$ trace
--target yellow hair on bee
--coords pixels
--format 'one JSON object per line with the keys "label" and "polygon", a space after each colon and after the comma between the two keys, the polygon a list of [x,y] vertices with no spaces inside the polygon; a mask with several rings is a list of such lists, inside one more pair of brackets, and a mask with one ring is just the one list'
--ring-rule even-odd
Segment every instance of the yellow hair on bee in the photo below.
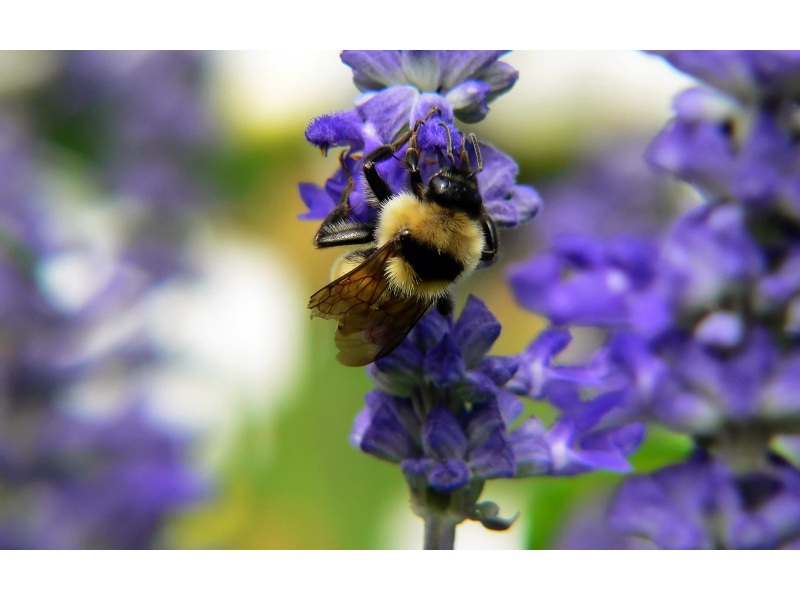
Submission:
{"label": "yellow hair on bee", "polygon": [[[376,234],[378,248],[394,240],[406,229],[416,241],[437,250],[441,254],[447,254],[458,260],[464,267],[462,278],[476,269],[485,245],[484,237],[478,223],[461,211],[455,211],[430,202],[420,201],[412,193],[404,192],[392,197],[382,205]],[[387,278],[397,293],[403,296],[414,296],[435,301],[447,295],[457,282],[447,279],[421,282],[411,265],[400,255],[389,260],[387,264]]]}
{"label": "yellow hair on bee", "polygon": [[346,251],[335,260],[330,270],[331,279],[335,280],[350,272],[364,262],[366,252],[374,246],[368,245],[358,245],[348,246]]}

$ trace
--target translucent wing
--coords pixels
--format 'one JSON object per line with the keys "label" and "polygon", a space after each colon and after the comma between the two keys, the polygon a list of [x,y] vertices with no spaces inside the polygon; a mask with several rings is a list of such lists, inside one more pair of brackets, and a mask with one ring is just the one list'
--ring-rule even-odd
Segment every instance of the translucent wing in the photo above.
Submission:
{"label": "translucent wing", "polygon": [[347,366],[360,366],[368,364],[390,353],[405,337],[430,307],[432,303],[413,298],[405,298],[393,294],[387,283],[385,272],[387,261],[396,255],[392,244],[386,244],[353,270],[321,289],[311,297],[308,307],[312,312],[312,316],[338,320],[339,324],[335,335],[335,342],[340,351],[336,360]]}

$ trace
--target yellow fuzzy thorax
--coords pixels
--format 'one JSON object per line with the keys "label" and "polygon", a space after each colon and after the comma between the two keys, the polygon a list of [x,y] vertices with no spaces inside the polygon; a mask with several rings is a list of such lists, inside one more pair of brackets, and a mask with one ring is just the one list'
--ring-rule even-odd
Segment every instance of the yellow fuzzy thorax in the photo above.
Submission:
{"label": "yellow fuzzy thorax", "polygon": [[[462,212],[450,210],[433,203],[422,202],[410,193],[401,193],[382,205],[376,236],[378,248],[390,242],[403,230],[410,230],[414,238],[425,244],[457,258],[464,266],[462,277],[472,272],[478,266],[485,242],[479,224]],[[411,266],[401,257],[391,258],[387,265],[387,274],[390,284],[399,295],[406,296],[415,296],[434,301],[446,296],[456,282],[448,280],[420,282]]]}

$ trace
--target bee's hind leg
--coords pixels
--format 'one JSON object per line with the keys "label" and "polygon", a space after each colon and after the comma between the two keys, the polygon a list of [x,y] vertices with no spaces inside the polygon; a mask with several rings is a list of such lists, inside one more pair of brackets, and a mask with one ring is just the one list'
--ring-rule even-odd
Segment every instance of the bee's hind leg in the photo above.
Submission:
{"label": "bee's hind leg", "polygon": [[338,204],[325,219],[314,237],[314,246],[320,248],[348,245],[367,244],[374,241],[375,224],[347,221],[352,209],[350,202],[350,196],[355,188],[355,183],[352,175],[346,164],[346,152],[342,152],[340,156],[340,163],[347,179],[347,184],[343,190]]}

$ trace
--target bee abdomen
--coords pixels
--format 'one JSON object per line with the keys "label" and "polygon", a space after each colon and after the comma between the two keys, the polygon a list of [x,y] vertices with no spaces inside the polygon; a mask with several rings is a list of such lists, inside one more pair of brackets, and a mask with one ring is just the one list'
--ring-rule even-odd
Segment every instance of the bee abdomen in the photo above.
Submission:
{"label": "bee abdomen", "polygon": [[410,231],[404,230],[399,235],[398,242],[402,256],[413,269],[422,281],[455,281],[464,270],[464,265],[449,253],[443,252],[436,248],[421,242],[413,237]]}

